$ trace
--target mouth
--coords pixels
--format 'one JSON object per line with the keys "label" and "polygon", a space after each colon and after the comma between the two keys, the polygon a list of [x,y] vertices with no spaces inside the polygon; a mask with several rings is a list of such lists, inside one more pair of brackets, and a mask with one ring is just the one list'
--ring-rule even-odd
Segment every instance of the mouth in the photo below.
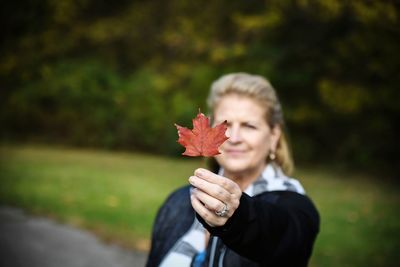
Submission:
{"label": "mouth", "polygon": [[233,156],[238,156],[242,155],[247,151],[235,149],[228,149],[224,151],[226,152],[224,153],[226,153]]}

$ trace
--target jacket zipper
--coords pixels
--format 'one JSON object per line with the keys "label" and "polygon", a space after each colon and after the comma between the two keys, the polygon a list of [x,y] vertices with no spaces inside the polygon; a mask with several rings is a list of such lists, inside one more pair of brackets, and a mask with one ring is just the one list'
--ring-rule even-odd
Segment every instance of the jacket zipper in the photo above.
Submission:
{"label": "jacket zipper", "polygon": [[209,263],[209,267],[213,267],[214,265],[214,260],[216,251],[217,243],[218,242],[217,237],[213,236],[212,238],[212,242],[211,247]]}
{"label": "jacket zipper", "polygon": [[[209,267],[213,267],[214,265],[216,254],[217,247],[218,241],[218,237],[214,236],[213,235],[212,239],[210,255],[209,262]],[[218,267],[223,267],[223,260],[226,252],[226,248],[225,246],[221,249],[221,253],[219,254],[218,263]]]}
{"label": "jacket zipper", "polygon": [[219,260],[218,267],[223,267],[223,261],[226,251],[226,246],[223,246],[222,250],[221,248],[222,252],[220,254]]}

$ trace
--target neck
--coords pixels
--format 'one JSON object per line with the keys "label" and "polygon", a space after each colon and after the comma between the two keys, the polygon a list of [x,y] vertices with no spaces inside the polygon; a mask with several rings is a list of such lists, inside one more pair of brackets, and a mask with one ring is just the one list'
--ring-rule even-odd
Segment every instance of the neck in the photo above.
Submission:
{"label": "neck", "polygon": [[238,173],[236,172],[231,172],[224,170],[224,176],[230,179],[238,184],[242,191],[245,191],[247,187],[255,181],[256,181],[263,171],[265,169],[266,165],[264,164],[257,168],[243,172]]}

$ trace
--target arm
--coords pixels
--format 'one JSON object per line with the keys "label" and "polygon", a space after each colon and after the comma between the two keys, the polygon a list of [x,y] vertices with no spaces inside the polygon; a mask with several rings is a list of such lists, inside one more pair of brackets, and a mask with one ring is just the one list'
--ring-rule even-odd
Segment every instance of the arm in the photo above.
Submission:
{"label": "arm", "polygon": [[[280,191],[266,192],[255,197],[251,197],[241,192],[237,184],[227,178],[217,175],[205,170],[198,169],[189,180],[197,189],[192,191],[191,201],[199,219],[212,234],[220,237],[226,245],[241,255],[261,263],[274,263],[282,266],[286,265],[290,266],[289,262],[294,262],[298,266],[305,266],[312,251],[312,246],[319,229],[319,215],[311,201],[304,195],[288,191]],[[225,204],[229,207],[229,212],[224,217],[216,216],[215,211],[221,210]]]}
{"label": "arm", "polygon": [[198,217],[203,224],[212,234],[220,237],[226,245],[241,255],[260,263],[268,264],[272,263],[282,265],[289,262],[293,262],[297,265],[306,266],[308,259],[311,254],[313,243],[318,232],[319,228],[319,216],[312,202],[305,196],[293,192],[285,191],[277,191],[275,192],[268,192],[255,197],[250,197],[246,194],[242,194],[239,206],[233,215],[223,226],[211,227],[199,216]]}

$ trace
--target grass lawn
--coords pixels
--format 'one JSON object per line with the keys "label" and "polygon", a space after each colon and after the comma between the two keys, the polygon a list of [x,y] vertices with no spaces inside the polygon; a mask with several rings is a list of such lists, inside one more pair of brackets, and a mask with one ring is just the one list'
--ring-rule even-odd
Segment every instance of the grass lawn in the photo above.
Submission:
{"label": "grass lawn", "polygon": [[[68,148],[44,146],[16,146],[2,145],[0,149],[0,205],[11,205],[21,207],[32,213],[53,217],[59,221],[91,230],[105,240],[118,243],[128,247],[144,250],[148,249],[150,233],[154,217],[159,206],[172,190],[187,183],[187,179],[196,167],[205,166],[201,160],[184,158],[176,159],[144,154],[72,149]],[[311,262],[311,266],[397,266],[400,261],[400,225],[399,216],[400,191],[398,185],[392,185],[359,175],[338,173],[324,169],[299,169],[296,174],[319,209],[322,218],[321,231],[318,237]]]}

